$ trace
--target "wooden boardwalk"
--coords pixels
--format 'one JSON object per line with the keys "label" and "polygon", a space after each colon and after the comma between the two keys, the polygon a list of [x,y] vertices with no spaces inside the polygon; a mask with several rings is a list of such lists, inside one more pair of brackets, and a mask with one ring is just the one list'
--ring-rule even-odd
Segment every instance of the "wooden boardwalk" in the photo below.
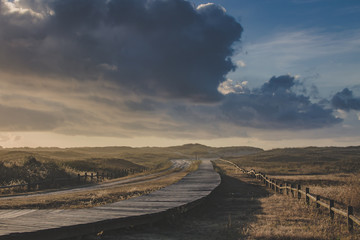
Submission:
{"label": "wooden boardwalk", "polygon": [[98,207],[86,209],[77,209],[73,210],[67,209],[36,210],[32,209],[24,210],[0,210],[0,239],[15,239],[19,240],[24,239],[61,239],[76,236],[95,233],[106,230],[111,230],[146,223],[157,220],[166,216],[184,211],[200,203],[200,201],[210,194],[220,183],[220,176],[214,171],[210,160],[203,160],[198,170],[189,174],[177,183],[146,195]]}

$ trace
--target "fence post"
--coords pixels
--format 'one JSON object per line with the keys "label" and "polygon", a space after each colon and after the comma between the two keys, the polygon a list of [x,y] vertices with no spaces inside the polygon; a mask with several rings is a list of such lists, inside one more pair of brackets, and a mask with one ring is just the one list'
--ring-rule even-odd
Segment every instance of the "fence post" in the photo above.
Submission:
{"label": "fence post", "polygon": [[351,233],[353,230],[353,221],[350,217],[352,214],[353,216],[353,208],[352,206],[348,206],[347,216],[348,222],[348,229]]}
{"label": "fence post", "polygon": [[291,184],[291,191],[292,197],[295,197],[295,194],[293,188],[294,188],[294,184]]}
{"label": "fence post", "polygon": [[274,181],[275,185],[274,188],[275,186],[275,192],[277,193],[278,192],[277,181]]}
{"label": "fence post", "polygon": [[282,194],[283,193],[282,184],[280,184],[279,193]]}
{"label": "fence post", "polygon": [[87,180],[87,172],[85,172],[84,180],[85,184]]}
{"label": "fence post", "polygon": [[97,183],[98,181],[99,183],[99,172],[96,172]]}
{"label": "fence post", "polygon": [[309,189],[310,188],[306,187],[306,202],[308,206],[310,203],[308,193],[309,195]]}
{"label": "fence post", "polygon": [[301,185],[298,184],[297,186],[298,198],[299,199],[301,199],[301,195],[300,191],[301,189]]}
{"label": "fence post", "polygon": [[81,179],[81,177],[79,173],[78,175],[78,183],[80,183]]}
{"label": "fence post", "polygon": [[320,201],[320,197],[318,194],[316,197],[316,208],[320,208],[320,204],[318,202]]}
{"label": "fence post", "polygon": [[289,193],[288,189],[288,185],[289,184],[285,183],[285,187],[286,195],[290,194]]}
{"label": "fence post", "polygon": [[330,200],[330,209],[329,207],[330,213],[330,218],[333,219],[334,219],[334,211],[332,209],[334,206],[334,200]]}

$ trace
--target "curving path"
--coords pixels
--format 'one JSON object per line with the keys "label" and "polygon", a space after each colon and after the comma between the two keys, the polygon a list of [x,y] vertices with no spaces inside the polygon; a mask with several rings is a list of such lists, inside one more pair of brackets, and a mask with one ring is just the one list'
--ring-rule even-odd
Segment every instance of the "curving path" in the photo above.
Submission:
{"label": "curving path", "polygon": [[220,183],[220,177],[214,170],[210,160],[203,160],[198,170],[189,174],[177,183],[146,195],[98,207],[87,209],[80,209],[72,210],[68,209],[44,210],[0,210],[0,239],[15,239],[19,240],[24,239],[60,239],[87,234],[96,233],[101,231],[121,228],[150,222],[164,217],[171,213],[176,213],[187,210],[197,204],[211,193]]}

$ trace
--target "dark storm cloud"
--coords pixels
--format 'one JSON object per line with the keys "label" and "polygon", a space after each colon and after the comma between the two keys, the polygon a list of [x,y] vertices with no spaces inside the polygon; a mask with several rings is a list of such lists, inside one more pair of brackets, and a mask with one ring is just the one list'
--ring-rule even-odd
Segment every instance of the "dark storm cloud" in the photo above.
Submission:
{"label": "dark storm cloud", "polygon": [[273,76],[268,82],[264,83],[260,90],[263,92],[270,92],[268,93],[282,92],[290,89],[296,84],[295,79],[294,77],[287,75],[283,75],[278,77]]}
{"label": "dark storm cloud", "polygon": [[334,108],[343,110],[347,111],[354,110],[360,110],[360,97],[356,97],[354,96],[352,91],[347,88],[345,88],[340,92],[336,93],[332,99],[331,98],[331,103]]}
{"label": "dark storm cloud", "polygon": [[63,0],[30,0],[16,3],[28,11],[11,9],[2,2],[0,17],[0,70],[61,78],[73,78],[82,80],[101,79],[114,81],[127,91],[170,98],[186,98],[195,101],[218,101],[222,96],[217,90],[218,84],[223,81],[226,74],[236,68],[230,58],[234,51],[232,44],[239,40],[242,30],[240,24],[220,7],[209,3],[196,9],[190,2],[182,0]]}
{"label": "dark storm cloud", "polygon": [[310,97],[298,93],[293,90],[293,87],[302,83],[296,82],[294,77],[287,75],[282,76],[273,77],[260,88],[254,90],[249,93],[239,94],[228,94],[221,106],[222,111],[227,120],[241,126],[246,126],[259,128],[278,129],[282,128],[289,129],[306,129],[326,127],[341,122],[341,119],[334,118],[332,109],[327,109],[320,105],[310,101]]}

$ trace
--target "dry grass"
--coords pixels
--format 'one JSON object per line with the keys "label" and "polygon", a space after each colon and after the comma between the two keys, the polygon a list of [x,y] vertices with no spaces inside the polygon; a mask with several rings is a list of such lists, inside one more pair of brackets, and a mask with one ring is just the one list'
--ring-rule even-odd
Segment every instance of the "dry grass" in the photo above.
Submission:
{"label": "dry grass", "polygon": [[[229,156],[237,156],[262,151],[261,149],[249,147],[239,147],[217,148],[210,147],[198,144],[187,144],[187,145],[163,148],[157,147],[145,147],[141,148],[121,147],[97,147],[91,148],[87,147],[79,148],[12,148],[6,149],[0,148],[0,185],[5,186],[10,185],[15,182],[29,183],[40,182],[48,182],[40,184],[40,189],[48,189],[77,184],[76,177],[79,172],[82,176],[86,172],[96,174],[96,172],[110,174],[116,177],[122,177],[145,171],[149,173],[166,169],[171,166],[170,159],[192,159],[196,156],[201,157],[212,157],[220,155]],[[10,189],[3,191],[6,194],[22,192],[26,191],[27,187],[20,187],[15,189]],[[54,178],[68,178],[66,177],[75,178],[74,183],[59,181],[53,185]],[[29,157],[36,160],[35,164],[28,164]]]}
{"label": "dry grass", "polygon": [[253,168],[258,172],[263,172],[270,178],[293,184],[300,184],[302,188],[309,187],[311,193],[322,196],[327,200],[331,199],[335,200],[335,205],[343,209],[348,205],[354,206],[355,215],[360,216],[360,147],[325,147],[323,148],[309,147],[307,148],[298,148],[276,149],[238,158],[227,158],[242,167],[249,169]]}
{"label": "dry grass", "polygon": [[269,197],[260,200],[262,209],[261,213],[257,215],[257,221],[247,226],[245,231],[248,235],[248,239],[356,239],[355,235],[360,233],[357,229],[357,233],[351,234],[347,231],[347,226],[343,217],[336,216],[333,221],[328,217],[326,212],[315,209],[314,206],[307,206],[303,201],[299,201],[298,199],[281,195],[274,194]]}
{"label": "dry grass", "polygon": [[270,176],[272,178],[280,180],[294,184],[299,184],[305,187],[309,187],[311,193],[325,197],[327,199],[332,199],[343,208],[346,206],[350,205],[354,207],[357,214],[360,215],[360,174],[329,174],[327,175],[303,175],[281,176]]}
{"label": "dry grass", "polygon": [[[344,217],[335,215],[335,219],[331,220],[326,210],[320,210],[315,208],[315,204],[307,206],[304,199],[300,200],[292,197],[280,194],[275,194],[270,190],[268,190],[268,196],[259,198],[259,209],[255,215],[255,221],[248,223],[240,224],[240,228],[235,229],[243,236],[238,239],[360,239],[360,227],[355,225],[355,233],[350,234],[347,229],[346,220]],[[240,175],[239,179],[250,184],[262,185],[258,180],[250,179]],[[233,175],[232,171],[224,171],[229,175]],[[343,179],[340,175],[333,177]],[[349,179],[354,179],[352,175]],[[305,177],[306,180],[311,177]],[[358,181],[360,179],[354,178]]]}
{"label": "dry grass", "polygon": [[[319,211],[312,206],[307,206],[304,201],[283,195],[279,195],[267,190],[258,180],[246,176],[232,166],[218,161],[217,169],[222,175],[222,183],[209,200],[198,208],[193,210],[187,215],[171,223],[164,222],[147,227],[143,227],[127,230],[120,230],[114,233],[104,233],[99,239],[107,240],[160,239],[188,239],[205,240],[266,239],[287,239],[292,240],[309,239],[358,239],[360,232],[358,227],[354,234],[349,234],[344,219],[335,217],[334,222],[329,219],[327,212]],[[95,239],[90,237],[84,239]]]}
{"label": "dry grass", "polygon": [[253,168],[267,174],[280,175],[319,174],[360,173],[360,146],[358,147],[319,147],[297,148],[276,149],[257,153],[240,157],[225,158],[244,168]]}

